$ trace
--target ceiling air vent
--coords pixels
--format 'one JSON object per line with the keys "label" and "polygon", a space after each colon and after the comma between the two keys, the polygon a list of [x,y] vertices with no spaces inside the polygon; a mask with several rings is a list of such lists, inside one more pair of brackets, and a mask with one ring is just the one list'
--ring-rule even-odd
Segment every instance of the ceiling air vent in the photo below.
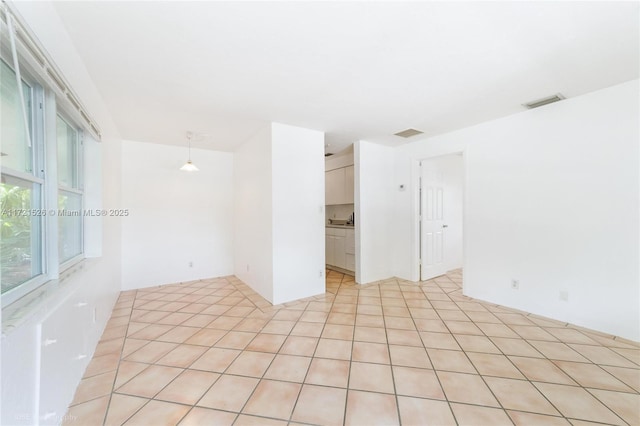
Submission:
{"label": "ceiling air vent", "polygon": [[559,93],[556,94],[548,97],[547,97],[540,99],[525,104],[523,105],[529,109],[531,109],[543,106],[552,103],[560,101],[566,99],[564,98],[566,97]]}
{"label": "ceiling air vent", "polygon": [[394,134],[397,136],[399,136],[405,138],[409,138],[423,133],[424,132],[414,129],[407,129]]}

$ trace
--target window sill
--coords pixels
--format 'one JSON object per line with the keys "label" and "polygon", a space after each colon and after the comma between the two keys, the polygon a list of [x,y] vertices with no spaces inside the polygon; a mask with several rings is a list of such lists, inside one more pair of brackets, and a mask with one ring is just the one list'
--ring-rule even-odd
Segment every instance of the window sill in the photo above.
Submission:
{"label": "window sill", "polygon": [[74,280],[69,279],[78,273],[88,267],[93,263],[92,259],[86,259],[82,258],[67,266],[58,279],[48,281],[34,290],[2,309],[2,338],[10,334],[28,321],[42,321],[54,310],[67,299],[69,295],[75,291],[81,284],[77,281],[74,285]]}

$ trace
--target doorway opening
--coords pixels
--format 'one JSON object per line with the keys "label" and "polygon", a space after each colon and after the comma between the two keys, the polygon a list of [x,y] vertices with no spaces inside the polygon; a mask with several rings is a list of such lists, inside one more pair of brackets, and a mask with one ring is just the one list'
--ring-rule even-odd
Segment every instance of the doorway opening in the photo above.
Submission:
{"label": "doorway opening", "polygon": [[442,156],[424,159],[419,162],[419,173],[418,242],[418,258],[419,280],[424,281],[444,275],[448,272],[462,268],[464,256],[463,249],[464,176],[464,168],[463,153],[459,152]]}

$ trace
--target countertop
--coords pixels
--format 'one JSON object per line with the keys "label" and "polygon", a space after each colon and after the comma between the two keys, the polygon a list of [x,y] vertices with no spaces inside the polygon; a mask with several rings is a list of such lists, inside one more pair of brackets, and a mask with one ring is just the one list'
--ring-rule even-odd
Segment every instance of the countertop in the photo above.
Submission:
{"label": "countertop", "polygon": [[347,229],[354,229],[354,225],[341,225],[331,224],[327,224],[326,227],[328,228]]}

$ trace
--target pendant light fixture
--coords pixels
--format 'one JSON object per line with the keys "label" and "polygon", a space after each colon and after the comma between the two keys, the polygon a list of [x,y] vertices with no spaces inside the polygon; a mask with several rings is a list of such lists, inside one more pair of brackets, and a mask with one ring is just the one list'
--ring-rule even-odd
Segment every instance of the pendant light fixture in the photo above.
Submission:
{"label": "pendant light fixture", "polygon": [[191,158],[191,141],[193,137],[193,133],[189,131],[188,133],[187,131],[188,147],[189,145],[188,152],[188,160],[179,170],[191,172],[200,170],[192,163]]}

